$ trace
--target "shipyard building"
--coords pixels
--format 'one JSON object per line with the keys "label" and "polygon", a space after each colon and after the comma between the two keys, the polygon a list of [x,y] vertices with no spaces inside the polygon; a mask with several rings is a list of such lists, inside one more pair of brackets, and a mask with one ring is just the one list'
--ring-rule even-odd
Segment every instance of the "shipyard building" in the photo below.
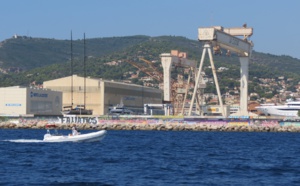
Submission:
{"label": "shipyard building", "polygon": [[88,77],[86,78],[75,75],[57,79],[43,82],[44,88],[50,89],[54,91],[59,91],[63,93],[63,98],[62,107],[67,107],[71,105],[75,107],[78,105],[85,105],[85,108],[93,111],[93,115],[105,115],[109,113],[109,107],[111,107],[121,103],[122,102],[126,108],[132,110],[135,114],[139,114],[143,113],[144,104],[150,104],[148,103],[158,104],[162,104],[162,90],[138,85],[124,83],[93,78]]}
{"label": "shipyard building", "polygon": [[61,115],[62,101],[62,93],[58,91],[54,91],[45,89],[41,89],[26,87],[16,86],[11,87],[4,87],[0,88],[0,116],[36,116]]}

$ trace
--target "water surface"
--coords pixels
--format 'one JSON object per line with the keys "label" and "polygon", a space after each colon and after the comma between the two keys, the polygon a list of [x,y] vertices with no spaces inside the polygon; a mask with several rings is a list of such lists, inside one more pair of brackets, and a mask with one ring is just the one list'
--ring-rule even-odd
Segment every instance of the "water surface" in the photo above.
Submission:
{"label": "water surface", "polygon": [[[45,130],[18,130],[0,129],[0,177],[0,184],[9,185],[274,185],[300,185],[300,133],[265,133],[231,132],[197,132],[153,131],[109,131],[103,141],[90,143],[44,143],[42,140]],[[63,129],[62,133],[66,134],[70,132]],[[91,131],[81,131],[86,133]]]}

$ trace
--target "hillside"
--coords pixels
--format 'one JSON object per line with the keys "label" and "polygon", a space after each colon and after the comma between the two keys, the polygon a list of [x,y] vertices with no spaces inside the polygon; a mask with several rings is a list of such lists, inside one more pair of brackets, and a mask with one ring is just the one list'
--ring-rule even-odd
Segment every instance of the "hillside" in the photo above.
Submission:
{"label": "hillside", "polygon": [[[143,63],[138,59],[141,57],[151,61],[158,61],[154,64],[159,68],[160,62],[159,54],[164,53],[168,53],[172,50],[176,50],[183,51],[188,53],[188,58],[199,62],[202,54],[202,44],[195,40],[191,40],[183,37],[167,36],[154,37],[144,36],[130,36],[126,37],[96,38],[86,40],[86,49],[88,58],[86,62],[87,76],[123,81],[128,79],[130,76],[129,72],[134,73],[138,70],[124,61],[128,60]],[[6,73],[0,75],[0,86],[24,85],[27,86],[34,81],[39,84],[46,80],[58,78],[70,75],[70,40],[60,40],[36,38],[19,37],[19,38],[6,40],[0,44],[0,68],[4,69]],[[270,90],[254,88],[260,83],[256,79],[263,78],[270,78],[276,79],[280,76],[284,76],[285,79],[292,78],[292,82],[288,86],[292,88],[300,81],[300,76],[298,73],[300,69],[300,60],[287,56],[279,56],[257,52],[253,51],[249,71],[249,92],[255,91],[263,94]],[[230,69],[218,74],[219,82],[223,93],[229,89],[239,86],[240,70],[240,64],[237,56],[233,55],[229,57],[225,55],[215,55],[214,58],[216,68],[223,66]],[[74,74],[83,75],[83,40],[75,40],[73,44],[74,68]],[[130,79],[132,83],[142,84],[140,78]],[[204,68],[208,77],[212,77],[210,68]],[[215,91],[213,87],[209,85],[206,91]],[[209,67],[208,57],[207,57],[204,65]],[[146,74],[140,73],[138,77],[142,77]],[[10,72],[10,68],[19,70]],[[274,87],[275,93],[279,87]],[[112,62],[116,65],[107,65]],[[172,74],[175,78],[176,73]]]}
{"label": "hillside", "polygon": [[[19,36],[15,38],[8,39],[0,43],[0,68],[5,69],[13,69],[20,68],[24,71],[46,66],[56,63],[64,63],[70,59],[70,53],[71,44],[70,40],[61,40],[38,38],[34,38],[23,36]],[[139,44],[139,43],[147,41],[150,37],[146,36],[130,36],[128,37],[98,38],[92,39],[86,39],[86,44],[87,42],[86,49],[90,57],[97,57],[114,52],[125,49],[125,48]],[[83,58],[83,40],[73,40],[72,44],[73,46],[73,58]]]}

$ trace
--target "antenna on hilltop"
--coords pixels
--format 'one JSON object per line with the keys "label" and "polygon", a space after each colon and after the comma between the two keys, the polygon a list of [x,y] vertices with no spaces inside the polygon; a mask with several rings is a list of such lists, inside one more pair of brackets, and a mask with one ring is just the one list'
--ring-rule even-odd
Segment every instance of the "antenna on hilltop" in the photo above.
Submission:
{"label": "antenna on hilltop", "polygon": [[86,51],[85,36],[85,32],[84,34],[84,62],[83,60],[84,64],[84,108],[85,110],[86,102]]}
{"label": "antenna on hilltop", "polygon": [[72,29],[71,31],[71,45],[70,43],[71,47],[71,105],[73,109],[73,51],[72,36]]}

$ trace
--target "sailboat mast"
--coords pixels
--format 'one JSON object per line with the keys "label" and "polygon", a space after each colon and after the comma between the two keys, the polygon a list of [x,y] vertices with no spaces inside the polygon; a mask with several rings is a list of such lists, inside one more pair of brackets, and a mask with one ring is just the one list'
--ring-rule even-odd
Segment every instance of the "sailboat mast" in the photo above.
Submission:
{"label": "sailboat mast", "polygon": [[84,34],[84,110],[86,107],[86,52],[85,37],[85,32]]}
{"label": "sailboat mast", "polygon": [[71,32],[71,108],[73,108],[73,51],[72,36],[72,30]]}

